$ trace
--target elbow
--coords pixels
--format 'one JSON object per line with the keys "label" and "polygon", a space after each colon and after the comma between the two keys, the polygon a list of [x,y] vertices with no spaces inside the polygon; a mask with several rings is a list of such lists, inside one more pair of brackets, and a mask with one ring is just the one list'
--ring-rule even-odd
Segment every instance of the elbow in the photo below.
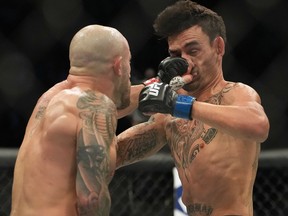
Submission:
{"label": "elbow", "polygon": [[256,128],[255,133],[256,133],[255,136],[257,140],[257,142],[262,143],[267,140],[267,139],[269,135],[270,128],[270,124],[268,119],[266,116],[259,119],[259,121]]}

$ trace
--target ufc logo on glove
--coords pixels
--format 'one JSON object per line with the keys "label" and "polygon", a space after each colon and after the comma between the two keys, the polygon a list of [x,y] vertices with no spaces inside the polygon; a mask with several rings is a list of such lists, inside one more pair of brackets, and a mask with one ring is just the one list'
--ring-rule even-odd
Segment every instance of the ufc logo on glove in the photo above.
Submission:
{"label": "ufc logo on glove", "polygon": [[149,91],[148,94],[154,96],[158,96],[159,94],[160,86],[164,83],[153,83],[153,85],[152,83]]}
{"label": "ufc logo on glove", "polygon": [[168,84],[155,82],[155,83],[149,85],[144,87],[141,91],[139,95],[139,104],[138,109],[143,113],[159,113],[170,114],[175,117],[187,119],[192,120],[191,114],[192,110],[192,105],[196,99],[194,97],[187,95],[178,95]]}

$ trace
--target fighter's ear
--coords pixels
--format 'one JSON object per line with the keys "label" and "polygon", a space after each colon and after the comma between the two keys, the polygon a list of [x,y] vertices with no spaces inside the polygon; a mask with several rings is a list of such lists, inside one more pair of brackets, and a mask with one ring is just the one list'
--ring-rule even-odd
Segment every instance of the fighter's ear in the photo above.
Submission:
{"label": "fighter's ear", "polygon": [[115,58],[113,64],[113,69],[115,74],[117,75],[121,75],[122,73],[122,56],[118,56],[116,57]]}
{"label": "fighter's ear", "polygon": [[220,36],[219,36],[215,38],[214,42],[216,46],[217,54],[223,56],[225,53],[225,44],[224,39]]}

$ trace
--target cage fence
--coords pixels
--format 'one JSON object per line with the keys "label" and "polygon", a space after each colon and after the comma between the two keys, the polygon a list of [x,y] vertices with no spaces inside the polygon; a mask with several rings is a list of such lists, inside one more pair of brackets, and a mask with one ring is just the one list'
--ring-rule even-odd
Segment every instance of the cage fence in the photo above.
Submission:
{"label": "cage fence", "polygon": [[[174,205],[175,197],[173,183],[173,175],[172,170],[174,166],[173,162],[169,155],[165,153],[159,153],[143,161],[118,169],[109,187],[112,201],[111,211],[110,216],[173,216]],[[262,152],[259,161],[259,167],[254,187],[254,192],[253,196],[254,204],[254,216],[288,216],[288,150],[277,150]],[[0,176],[0,216],[7,216],[10,214],[11,202],[11,193],[13,177],[13,168],[17,150],[13,149],[0,149],[0,167],[1,171]]]}

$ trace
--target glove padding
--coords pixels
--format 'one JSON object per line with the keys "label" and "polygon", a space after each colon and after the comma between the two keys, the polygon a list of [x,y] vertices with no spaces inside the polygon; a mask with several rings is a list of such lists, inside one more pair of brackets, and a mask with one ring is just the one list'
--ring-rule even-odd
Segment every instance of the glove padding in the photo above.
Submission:
{"label": "glove padding", "polygon": [[168,57],[163,60],[160,63],[158,67],[158,74],[157,74],[161,81],[167,84],[169,84],[172,78],[176,77],[177,76],[181,76],[187,71],[188,67],[189,66],[187,61],[184,58],[180,57]]}
{"label": "glove padding", "polygon": [[155,77],[145,81],[143,84],[146,86],[151,84],[155,82],[162,82],[168,84],[170,83],[171,79],[177,76],[181,76],[187,71],[188,67],[189,66],[187,61],[183,58],[179,57],[168,57],[163,60],[160,63],[158,67],[158,70],[157,77]]}
{"label": "glove padding", "polygon": [[191,113],[193,104],[196,98],[190,96],[184,95],[179,95],[174,91],[171,88],[168,84],[160,83],[156,82],[143,88],[139,96],[139,104],[138,108],[141,112],[146,113],[159,113],[170,114],[173,116],[186,119],[192,119]]}

